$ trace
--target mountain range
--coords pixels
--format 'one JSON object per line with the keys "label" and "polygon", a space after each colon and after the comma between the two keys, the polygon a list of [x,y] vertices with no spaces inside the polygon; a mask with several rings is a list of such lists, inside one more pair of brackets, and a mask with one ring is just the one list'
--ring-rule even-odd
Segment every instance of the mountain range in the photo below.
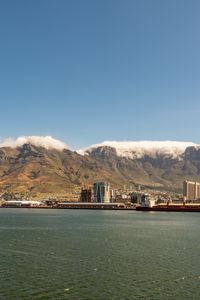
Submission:
{"label": "mountain range", "polygon": [[104,180],[108,181],[115,187],[119,187],[129,183],[137,185],[142,185],[146,187],[166,190],[181,191],[183,180],[191,180],[200,181],[200,146],[194,143],[165,141],[161,142],[148,141],[130,142],[104,142],[100,144],[92,145],[85,149],[81,149],[76,151],[70,150],[66,144],[49,136],[45,137],[30,136],[28,137],[21,137],[15,140],[8,139],[0,143],[0,193],[25,193],[30,195],[47,194],[63,194],[68,192],[78,186],[87,186],[97,180]]}

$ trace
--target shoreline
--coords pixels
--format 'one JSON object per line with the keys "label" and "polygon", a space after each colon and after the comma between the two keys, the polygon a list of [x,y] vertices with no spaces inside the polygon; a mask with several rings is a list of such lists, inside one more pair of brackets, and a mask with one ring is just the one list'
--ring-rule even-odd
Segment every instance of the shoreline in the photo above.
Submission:
{"label": "shoreline", "polygon": [[0,209],[7,209],[11,208],[20,209],[62,209],[60,210],[68,209],[85,210],[127,210],[125,211],[130,210],[134,210],[135,212],[136,208],[100,208],[102,207],[96,208],[98,207],[93,208],[89,207],[91,208],[85,207],[16,207],[0,206]]}

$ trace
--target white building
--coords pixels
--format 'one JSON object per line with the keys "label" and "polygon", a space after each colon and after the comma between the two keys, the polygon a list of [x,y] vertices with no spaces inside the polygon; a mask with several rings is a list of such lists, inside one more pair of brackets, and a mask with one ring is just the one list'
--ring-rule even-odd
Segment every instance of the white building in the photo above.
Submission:
{"label": "white building", "polygon": [[188,181],[184,181],[183,184],[183,194],[184,200],[195,200],[200,199],[200,183],[198,182]]}

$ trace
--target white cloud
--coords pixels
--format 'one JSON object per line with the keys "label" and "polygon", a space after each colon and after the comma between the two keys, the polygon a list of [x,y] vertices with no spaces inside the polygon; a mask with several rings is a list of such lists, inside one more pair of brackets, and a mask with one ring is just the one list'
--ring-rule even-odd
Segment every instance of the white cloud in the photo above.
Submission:
{"label": "white cloud", "polygon": [[[83,155],[87,154],[91,152],[98,147],[102,147],[107,146],[116,149],[117,155],[120,156],[134,159],[143,157],[144,155],[148,155],[154,157],[160,154],[167,156],[176,158],[181,156],[187,147],[191,146],[200,147],[196,144],[191,142],[164,141],[106,141],[101,143],[92,145],[84,149],[81,149],[76,152]],[[0,141],[0,147],[8,147],[15,148],[23,145],[28,143],[36,146],[43,147],[47,149],[58,149],[56,150],[70,149],[65,143],[50,136],[21,136],[15,139],[10,138]]]}
{"label": "white cloud", "polygon": [[0,147],[8,147],[15,148],[23,145],[28,143],[34,145],[34,146],[43,147],[47,149],[52,149],[62,150],[66,148],[68,148],[68,146],[64,143],[63,142],[53,138],[50,136],[22,136],[15,139],[11,138],[6,139],[1,142],[0,143]]}
{"label": "white cloud", "polygon": [[175,158],[175,157],[179,157],[184,152],[187,147],[192,146],[198,146],[198,145],[191,142],[166,141],[129,141],[125,142],[119,141],[106,141],[99,144],[96,144],[92,145],[85,149],[81,149],[77,151],[78,153],[83,155],[89,153],[95,149],[99,147],[103,147],[106,146],[110,147],[115,148],[118,156],[126,157],[131,158],[140,158],[144,156],[145,155],[149,155],[153,157],[160,154],[168,156]]}

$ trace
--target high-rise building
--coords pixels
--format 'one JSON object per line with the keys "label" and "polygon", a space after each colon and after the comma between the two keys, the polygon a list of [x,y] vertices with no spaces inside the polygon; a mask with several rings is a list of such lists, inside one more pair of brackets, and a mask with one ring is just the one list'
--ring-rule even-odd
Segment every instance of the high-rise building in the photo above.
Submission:
{"label": "high-rise building", "polygon": [[110,185],[106,182],[95,182],[93,185],[93,192],[94,198],[94,202],[105,203],[109,203],[110,201]]}
{"label": "high-rise building", "polygon": [[183,195],[185,200],[195,200],[200,199],[200,183],[198,182],[188,181],[184,181],[183,184]]}
{"label": "high-rise building", "polygon": [[82,189],[81,192],[80,201],[83,202],[91,202],[92,198],[92,191],[89,187],[89,189]]}

